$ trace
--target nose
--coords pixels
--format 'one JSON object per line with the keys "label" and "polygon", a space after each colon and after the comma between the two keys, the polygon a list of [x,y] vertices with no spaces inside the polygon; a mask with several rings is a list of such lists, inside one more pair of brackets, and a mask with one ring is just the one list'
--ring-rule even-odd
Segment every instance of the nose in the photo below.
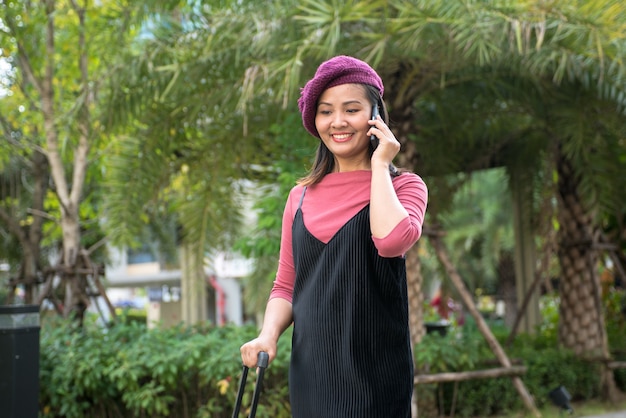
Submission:
{"label": "nose", "polygon": [[342,127],[346,125],[346,122],[344,116],[342,112],[335,112],[333,115],[331,122],[331,127],[335,128]]}

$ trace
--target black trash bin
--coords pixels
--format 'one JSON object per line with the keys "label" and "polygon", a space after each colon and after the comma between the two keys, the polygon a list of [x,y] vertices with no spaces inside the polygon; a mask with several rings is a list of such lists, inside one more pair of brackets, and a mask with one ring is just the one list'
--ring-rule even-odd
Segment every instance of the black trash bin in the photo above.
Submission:
{"label": "black trash bin", "polygon": [[10,418],[29,418],[38,416],[39,380],[40,315],[38,305],[0,306],[0,416]]}

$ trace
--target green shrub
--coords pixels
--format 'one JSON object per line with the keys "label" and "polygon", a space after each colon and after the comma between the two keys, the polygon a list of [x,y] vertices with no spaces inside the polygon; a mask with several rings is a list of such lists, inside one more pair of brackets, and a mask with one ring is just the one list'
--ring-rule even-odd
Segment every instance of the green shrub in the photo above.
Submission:
{"label": "green shrub", "polygon": [[[73,329],[71,323],[55,320],[51,323],[43,324],[41,333],[40,392],[41,416],[46,417],[166,417],[207,417],[218,418],[231,416],[242,367],[239,352],[240,344],[256,336],[256,328],[231,326],[218,328],[206,325],[149,330],[146,326],[131,320],[108,328],[102,328],[93,323],[88,323],[80,330]],[[256,414],[260,417],[290,417],[287,390],[287,360],[289,356],[290,338],[281,338],[279,355],[267,371],[263,395]],[[249,378],[249,389],[244,402],[249,402],[254,378]]]}
{"label": "green shrub", "polygon": [[129,308],[116,308],[115,312],[118,317],[118,320],[124,322],[132,321],[136,322],[140,324],[147,324],[147,313],[145,309]]}
{"label": "green shrub", "polygon": [[626,289],[613,289],[605,296],[606,316],[606,324],[609,346],[616,355],[622,358],[626,358]]}
{"label": "green shrub", "polygon": [[[519,335],[512,347],[506,349],[507,355],[512,362],[524,365],[528,370],[521,378],[539,408],[549,401],[548,392],[561,385],[565,386],[575,400],[587,400],[599,396],[598,364],[588,362],[578,359],[569,351],[557,348],[556,334],[552,332],[553,327],[547,326],[545,334]],[[518,411],[524,408],[521,398],[513,385],[510,377],[477,379],[467,381],[418,386],[417,390],[421,416],[451,416],[468,417],[498,415],[505,415],[512,411]],[[417,369],[431,374],[489,369],[500,366],[498,362],[483,336],[472,321],[468,321],[465,326],[448,333],[445,337],[430,334],[426,336],[415,350]],[[503,347],[509,331],[500,323],[491,323],[491,331]],[[434,410],[426,403],[434,400],[436,404],[435,411],[426,414],[422,412]]]}
{"label": "green shrub", "polygon": [[[40,373],[40,409],[42,417],[188,417],[219,418],[231,416],[242,369],[239,352],[241,344],[256,336],[257,328],[250,326],[213,327],[207,324],[187,327],[181,325],[165,329],[148,329],[144,323],[122,315],[122,322],[106,329],[98,325],[95,320],[87,321],[82,329],[74,329],[72,324],[53,317],[42,317]],[[561,385],[565,386],[575,400],[588,400],[598,396],[598,365],[580,360],[566,350],[558,349],[553,315],[545,315],[547,319],[535,335],[519,335],[506,351],[511,361],[526,366],[527,371],[522,380],[539,408],[549,402],[548,392]],[[445,415],[464,417],[500,415],[525,409],[510,377],[417,386],[417,392],[420,417]],[[445,337],[429,333],[415,349],[416,370],[428,374],[488,369],[498,365],[494,355],[473,321],[469,317],[464,326],[451,328]],[[288,393],[288,370],[290,354],[291,336],[289,331],[280,339],[278,355],[266,372],[262,396],[257,411],[259,418],[291,417]],[[613,308],[608,308],[607,327],[611,347],[625,347],[624,316]],[[503,346],[509,331],[499,322],[490,322],[491,331]],[[247,416],[245,408],[250,404],[255,377],[252,370],[247,383],[241,416]],[[623,391],[626,386],[626,369],[615,371],[616,381]],[[616,350],[616,360],[624,360],[626,353]]]}

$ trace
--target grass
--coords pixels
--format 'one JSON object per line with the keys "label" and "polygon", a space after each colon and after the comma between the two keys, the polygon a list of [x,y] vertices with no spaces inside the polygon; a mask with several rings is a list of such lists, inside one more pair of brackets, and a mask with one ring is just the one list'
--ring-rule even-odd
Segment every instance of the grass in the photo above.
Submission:
{"label": "grass", "polygon": [[[541,418],[564,418],[568,417],[577,418],[581,418],[619,412],[626,411],[626,397],[625,395],[619,402],[615,403],[602,402],[598,400],[592,400],[581,403],[572,402],[573,413],[562,410],[551,404],[540,409]],[[500,418],[537,418],[532,414],[523,410],[523,412],[497,417]],[[626,412],[623,414],[626,418]]]}

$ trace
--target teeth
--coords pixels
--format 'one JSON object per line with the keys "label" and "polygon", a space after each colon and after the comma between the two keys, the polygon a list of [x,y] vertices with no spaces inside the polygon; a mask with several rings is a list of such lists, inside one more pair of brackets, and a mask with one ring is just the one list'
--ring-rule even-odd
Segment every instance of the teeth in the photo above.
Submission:
{"label": "teeth", "polygon": [[344,134],[340,135],[333,135],[335,138],[340,139],[344,139],[349,137],[351,135],[349,134]]}

